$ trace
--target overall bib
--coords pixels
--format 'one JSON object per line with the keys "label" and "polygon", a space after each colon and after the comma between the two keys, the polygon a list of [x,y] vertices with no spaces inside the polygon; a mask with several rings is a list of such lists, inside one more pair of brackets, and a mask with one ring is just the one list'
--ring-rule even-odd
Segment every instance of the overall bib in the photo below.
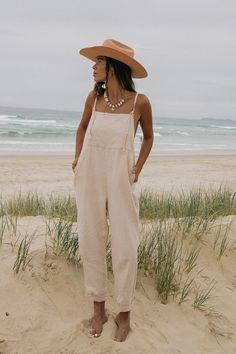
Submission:
{"label": "overall bib", "polygon": [[83,264],[85,288],[86,292],[92,297],[93,301],[105,301],[107,268],[106,263],[106,248],[109,231],[108,218],[111,230],[112,264],[113,268],[115,296],[120,312],[130,311],[135,289],[137,270],[137,250],[139,242],[139,212],[138,187],[132,169],[135,164],[134,139],[134,111],[138,93],[136,93],[132,113],[108,113],[95,111],[97,97],[95,100],[91,117],[86,132],[81,152],[75,169],[74,184],[77,209],[77,215],[79,246],[79,252]]}

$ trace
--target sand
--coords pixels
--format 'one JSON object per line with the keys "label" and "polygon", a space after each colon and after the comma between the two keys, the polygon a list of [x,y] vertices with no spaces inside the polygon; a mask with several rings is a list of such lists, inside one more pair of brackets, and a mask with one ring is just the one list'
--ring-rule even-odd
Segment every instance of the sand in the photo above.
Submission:
{"label": "sand", "polygon": [[[139,184],[140,188],[148,187],[160,192],[171,191],[174,193],[183,190],[187,190],[198,186],[218,188],[222,184],[226,184],[232,189],[236,190],[236,155],[213,155],[179,156],[160,156],[148,158],[139,176]],[[37,191],[42,194],[55,193],[73,193],[73,173],[71,167],[72,158],[69,156],[0,156],[0,190],[4,197],[13,195],[20,190],[23,192],[33,191]]]}
{"label": "sand", "polygon": [[[221,315],[220,317],[205,314],[193,308],[190,299],[180,305],[171,299],[164,305],[158,296],[153,279],[139,271],[131,322],[132,330],[125,343],[117,343],[112,340],[115,329],[114,319],[115,307],[113,296],[113,279],[110,273],[108,279],[108,292],[107,303],[108,321],[100,338],[95,339],[89,334],[88,319],[92,313],[92,304],[84,293],[82,268],[78,270],[64,259],[45,252],[45,229],[44,216],[35,217],[20,217],[18,226],[19,241],[27,234],[36,233],[29,252],[31,259],[25,270],[15,274],[12,269],[16,258],[17,246],[12,251],[10,234],[6,234],[0,247],[0,353],[9,354],[141,354],[187,354],[224,353],[231,354],[236,353],[236,261],[235,248],[228,250],[218,262],[209,244],[200,244],[203,248],[198,260],[198,267],[196,271],[196,284],[205,287],[213,280],[217,282],[213,292],[214,296],[209,302]],[[223,183],[235,191],[236,185],[236,156],[160,156],[148,160],[140,176],[139,183],[141,187],[149,186],[160,192],[165,191],[177,192],[183,189],[187,191],[193,187],[201,185],[206,188],[219,186]],[[62,194],[73,193],[73,174],[70,166],[71,158],[67,156],[39,156],[35,157],[25,156],[18,157],[0,156],[1,171],[0,178],[0,189],[4,198],[13,196],[20,188],[23,192],[36,191],[44,195],[51,193]],[[235,242],[236,226],[236,216],[225,217],[216,222],[225,223],[232,222],[229,237],[231,243]]]}

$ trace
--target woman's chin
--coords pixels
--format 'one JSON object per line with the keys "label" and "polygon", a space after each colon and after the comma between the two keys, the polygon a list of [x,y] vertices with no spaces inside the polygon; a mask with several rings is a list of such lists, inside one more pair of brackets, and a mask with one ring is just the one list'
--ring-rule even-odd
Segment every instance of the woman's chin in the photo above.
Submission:
{"label": "woman's chin", "polygon": [[94,80],[97,84],[102,83],[103,85],[104,81],[104,80],[99,79],[95,77],[94,76]]}

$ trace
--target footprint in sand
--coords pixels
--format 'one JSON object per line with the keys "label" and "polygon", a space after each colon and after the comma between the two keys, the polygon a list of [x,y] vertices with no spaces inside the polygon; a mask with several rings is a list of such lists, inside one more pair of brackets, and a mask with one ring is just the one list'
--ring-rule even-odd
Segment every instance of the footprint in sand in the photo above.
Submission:
{"label": "footprint in sand", "polygon": [[[133,322],[134,332],[135,333],[137,332],[139,336],[139,331],[142,331],[143,334],[146,329],[149,333],[153,328],[155,331],[155,335],[158,340],[158,342],[163,343],[169,344],[169,342],[167,338],[157,327],[155,322],[149,319],[145,318],[144,322],[143,321],[140,326],[140,323],[137,321]],[[143,325],[145,322],[145,327],[144,329]]]}

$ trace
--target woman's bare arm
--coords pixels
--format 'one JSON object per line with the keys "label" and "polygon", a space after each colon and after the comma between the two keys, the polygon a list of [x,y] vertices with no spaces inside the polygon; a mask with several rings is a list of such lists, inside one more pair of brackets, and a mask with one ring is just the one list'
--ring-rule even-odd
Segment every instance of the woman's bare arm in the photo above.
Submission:
{"label": "woman's bare arm", "polygon": [[140,117],[140,124],[142,129],[143,135],[143,139],[140,151],[139,156],[133,170],[133,174],[134,172],[136,176],[134,181],[137,181],[139,173],[140,173],[145,162],[151,150],[153,143],[153,129],[152,110],[151,105],[147,96],[143,95],[141,95],[140,100],[140,104],[139,104],[141,116]]}
{"label": "woman's bare arm", "polygon": [[91,118],[95,94],[94,96],[94,91],[91,91],[88,95],[86,99],[84,109],[80,123],[77,129],[76,136],[75,156],[75,158],[73,162],[72,163],[72,169],[74,170],[77,163],[82,149],[84,138],[90,119]]}
{"label": "woman's bare arm", "polygon": [[87,127],[89,123],[92,113],[93,106],[94,100],[94,91],[91,91],[88,95],[85,104],[84,109],[80,123],[77,129],[76,138],[75,157],[75,159],[78,159],[81,151],[82,150],[83,142]]}

